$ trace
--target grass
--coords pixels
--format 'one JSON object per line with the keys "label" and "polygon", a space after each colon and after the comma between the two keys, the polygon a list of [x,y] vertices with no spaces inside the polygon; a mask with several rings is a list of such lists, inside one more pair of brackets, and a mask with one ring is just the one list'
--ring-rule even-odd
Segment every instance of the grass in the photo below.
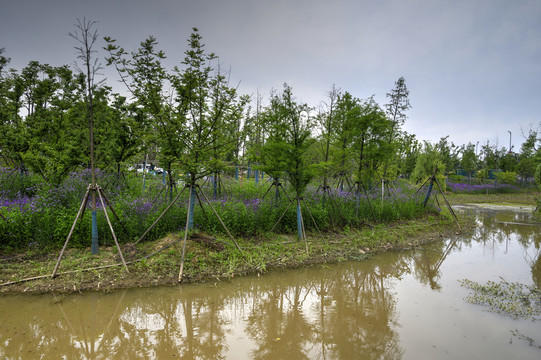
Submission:
{"label": "grass", "polygon": [[[348,233],[330,231],[324,233],[325,241],[316,233],[308,233],[309,253],[305,252],[305,244],[286,234],[264,234],[254,238],[237,238],[243,252],[238,251],[228,238],[211,236],[201,232],[192,232],[187,243],[183,282],[219,281],[250,274],[259,274],[282,268],[293,268],[306,265],[337,262],[347,260],[361,260],[381,251],[398,250],[408,248],[453,234],[457,230],[451,220],[438,214],[428,214],[413,220],[403,220],[384,225],[350,229]],[[166,238],[136,245],[124,245],[124,255],[129,262],[154,253],[156,255],[129,264],[127,273],[121,266],[89,271],[78,271],[84,268],[114,264],[120,261],[115,247],[102,247],[98,256],[92,256],[89,249],[74,248],[67,251],[60,265],[58,278],[53,279],[49,277],[0,287],[0,292],[68,292],[88,290],[109,290],[115,288],[176,284],[179,270],[181,249],[180,233],[171,233]],[[11,254],[9,258],[3,257],[0,283],[50,274],[57,260],[58,252],[36,252],[32,254]],[[157,252],[171,243],[175,243],[161,252]]]}
{"label": "grass", "polygon": [[527,205],[536,206],[538,201],[541,196],[539,192],[535,190],[530,190],[517,193],[513,193],[481,194],[474,194],[460,193],[456,194],[447,192],[446,196],[451,204],[478,203],[505,204]]}

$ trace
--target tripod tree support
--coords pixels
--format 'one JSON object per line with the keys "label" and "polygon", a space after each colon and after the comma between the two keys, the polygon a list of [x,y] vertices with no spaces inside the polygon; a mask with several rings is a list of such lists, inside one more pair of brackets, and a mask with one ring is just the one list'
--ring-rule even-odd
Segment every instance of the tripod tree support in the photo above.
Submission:
{"label": "tripod tree support", "polygon": [[101,202],[104,213],[106,218],[118,251],[123,265],[124,265],[126,271],[129,272],[121,250],[108,215],[106,206],[102,196],[102,190],[98,185],[94,185],[94,187],[91,183],[88,187],[78,212],[75,218],[69,233],[62,249],[59,255],[57,262],[51,275],[51,279],[55,277],[63,255],[79,219],[81,219],[88,201],[91,191],[95,197],[96,193],[97,193]]}
{"label": "tripod tree support", "polygon": [[168,206],[159,216],[154,222],[145,232],[134,244],[135,245],[137,244],[146,237],[146,236],[154,227],[169,210],[174,204],[182,194],[184,190],[187,187],[184,187]]}
{"label": "tripod tree support", "polygon": [[310,211],[308,206],[303,198],[298,197],[291,200],[285,210],[277,221],[271,229],[270,232],[274,232],[273,231],[283,218],[295,200],[297,203],[297,218],[298,240],[304,239],[307,253],[308,252],[308,248],[306,234],[304,226],[304,221],[302,216],[301,207],[301,201],[307,209],[309,214],[311,217],[317,230],[320,234],[324,242],[325,240],[318,227]]}
{"label": "tripod tree support", "polygon": [[436,179],[435,176],[437,171],[437,167],[435,167],[432,175],[430,179],[428,180],[430,181],[427,193],[423,202],[423,207],[426,207],[427,203],[432,191],[433,187],[433,185]]}
{"label": "tripod tree support", "polygon": [[[188,207],[192,206],[191,202],[195,202],[195,195],[197,192],[198,188],[200,193],[211,208],[217,218],[238,250],[242,253],[242,250],[231,234],[212,204],[208,198],[198,185],[189,185],[190,190],[189,201]],[[185,232],[184,236],[182,253],[180,269],[178,279],[179,284],[182,280],[183,271],[184,267],[185,251],[188,232],[188,228],[190,220],[190,212],[188,212],[187,216]]]}
{"label": "tripod tree support", "polygon": [[[440,184],[436,177],[437,168],[436,166],[431,177],[425,181],[422,186],[418,189],[416,193],[429,181],[430,181],[427,193],[425,198],[423,202],[423,206],[426,207],[426,205],[432,192],[434,183],[436,184],[455,222],[460,231],[461,229],[457,216],[456,215],[456,214],[452,208],[446,197]],[[437,201],[437,196],[436,199]]]}

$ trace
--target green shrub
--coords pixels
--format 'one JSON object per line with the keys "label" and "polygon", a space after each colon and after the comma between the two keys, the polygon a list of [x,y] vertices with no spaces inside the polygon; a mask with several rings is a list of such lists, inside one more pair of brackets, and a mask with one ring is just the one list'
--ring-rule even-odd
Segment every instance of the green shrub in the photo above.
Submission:
{"label": "green shrub", "polygon": [[498,182],[506,184],[515,185],[517,184],[517,179],[516,172],[511,172],[505,171],[507,172],[500,172],[496,174],[496,178]]}

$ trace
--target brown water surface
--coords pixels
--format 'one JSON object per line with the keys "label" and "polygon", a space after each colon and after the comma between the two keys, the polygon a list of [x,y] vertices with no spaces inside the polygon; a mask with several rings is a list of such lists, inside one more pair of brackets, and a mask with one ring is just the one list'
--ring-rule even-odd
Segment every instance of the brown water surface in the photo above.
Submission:
{"label": "brown water surface", "polygon": [[449,239],[407,252],[382,254],[368,261],[328,265],[206,284],[145,289],[122,290],[106,294],[92,292],[62,297],[52,295],[0,296],[0,359],[351,359],[541,359],[541,321],[511,318],[485,311],[483,307],[464,302],[469,290],[461,287],[458,280],[467,278],[479,282],[506,280],[541,286],[540,226],[524,211],[462,208],[478,219],[479,226],[473,237]]}

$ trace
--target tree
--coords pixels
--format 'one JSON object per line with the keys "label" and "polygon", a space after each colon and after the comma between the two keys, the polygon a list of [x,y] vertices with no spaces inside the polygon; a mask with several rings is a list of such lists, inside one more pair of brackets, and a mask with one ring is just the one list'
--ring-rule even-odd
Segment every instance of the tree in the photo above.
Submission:
{"label": "tree", "polygon": [[536,163],[533,157],[527,157],[522,159],[521,159],[516,166],[516,171],[518,176],[519,175],[520,176],[523,183],[526,183],[534,178],[536,167]]}
{"label": "tree", "polygon": [[355,118],[358,111],[358,99],[354,98],[350,93],[347,92],[338,96],[335,117],[335,131],[333,131],[332,144],[334,150],[332,158],[332,166],[339,179],[338,187],[343,191],[344,181],[349,182],[347,175],[349,171],[349,167],[354,153],[352,145],[354,137]]}
{"label": "tree", "polygon": [[385,115],[377,103],[376,103],[372,97],[362,102],[356,99],[357,105],[352,110],[351,117],[352,123],[351,130],[353,147],[357,154],[358,165],[357,174],[357,193],[360,193],[361,182],[363,183],[372,182],[378,168],[382,159],[390,149],[389,143],[386,142],[389,131],[392,130],[392,124]]}
{"label": "tree", "polygon": [[319,118],[319,123],[321,131],[321,135],[322,145],[324,146],[323,153],[324,154],[323,161],[323,183],[324,195],[327,188],[328,190],[328,183],[330,156],[331,144],[336,120],[335,119],[337,107],[337,103],[340,96],[340,91],[334,84],[328,94],[328,101],[324,104],[326,109]]}
{"label": "tree", "polygon": [[[445,170],[449,173],[451,172],[455,174],[458,169],[460,164],[460,160],[459,155],[461,151],[460,148],[453,143],[448,141],[449,135],[441,138],[439,142],[435,144],[435,149],[440,153],[440,157],[441,161],[445,166]],[[443,171],[443,167],[441,170]]]}
{"label": "tree", "polygon": [[96,22],[83,18],[83,21],[77,18],[76,29],[74,32],[68,34],[80,44],[75,47],[78,54],[77,58],[82,61],[82,69],[76,62],[75,64],[80,73],[84,74],[86,82],[84,89],[84,96],[86,104],[86,112],[89,129],[90,157],[91,177],[91,186],[93,190],[91,193],[92,205],[92,228],[97,230],[92,232],[92,253],[97,255],[98,251],[97,224],[96,205],[97,205],[96,190],[95,160],[94,149],[95,145],[94,134],[94,109],[93,98],[95,90],[100,84],[95,82],[95,77],[102,68],[98,60],[94,55],[96,53],[95,46],[99,36],[97,31],[94,27]]}
{"label": "tree", "polygon": [[21,76],[15,70],[5,71],[11,59],[3,55],[6,49],[0,47],[0,134],[0,161],[5,165],[20,169],[24,172],[24,165],[22,155],[27,149],[28,145],[28,140],[25,131],[23,121],[19,113],[22,106],[22,100],[23,92]]}
{"label": "tree", "polygon": [[[313,126],[313,121],[310,115],[310,109],[307,104],[298,104],[294,99],[291,88],[285,83],[282,94],[272,94],[267,117],[270,123],[270,134],[261,150],[261,159],[265,169],[277,180],[282,173],[286,173],[296,196],[298,240],[306,239],[301,211],[301,204],[303,194],[308,184],[314,175],[314,165],[309,163],[306,158],[306,154],[312,143],[311,130]],[[278,195],[278,183],[276,190]],[[289,207],[293,201],[287,206]]]}
{"label": "tree", "polygon": [[463,169],[467,172],[470,184],[471,184],[471,178],[477,168],[477,157],[475,153],[475,144],[469,143],[464,149],[462,154],[461,165]]}
{"label": "tree", "polygon": [[402,132],[399,140],[397,141],[399,145],[398,150],[398,154],[399,160],[398,164],[399,168],[398,169],[400,175],[406,178],[410,178],[415,168],[417,157],[422,149],[422,145],[416,138],[415,134],[409,134],[406,132]]}
{"label": "tree", "polygon": [[429,177],[433,174],[435,168],[437,167],[440,174],[445,174],[445,164],[442,159],[443,157],[437,146],[425,141],[422,151],[418,155],[416,160],[415,167],[413,171],[411,176],[411,180],[417,182],[417,183],[422,181]]}
{"label": "tree", "polygon": [[166,88],[169,84],[169,74],[162,63],[166,56],[164,51],[158,49],[158,42],[156,38],[150,36],[141,42],[139,48],[129,54],[121,47],[116,44],[116,40],[109,37],[105,37],[107,44],[106,50],[108,50],[107,65],[115,67],[123,82],[134,100],[131,106],[140,114],[135,118],[140,138],[140,142],[138,154],[143,154],[154,145],[159,149],[159,162],[166,172],[168,176],[169,193],[171,198],[174,184],[172,169],[173,163],[178,162],[185,148],[178,135],[179,119],[173,115],[173,104],[169,100],[170,96]]}
{"label": "tree", "polygon": [[[109,95],[109,92],[102,92],[103,96],[100,96],[99,100],[103,106],[97,106],[102,123],[97,130],[97,134],[100,140],[99,146],[101,151],[98,153],[97,164],[104,168],[111,168],[117,173],[117,177],[120,177],[124,164],[139,155],[144,145],[146,120],[144,111],[137,107],[136,103],[128,103],[126,98],[117,94]],[[111,104],[107,101],[110,96]]]}
{"label": "tree", "polygon": [[[407,118],[406,112],[411,106],[409,100],[409,92],[406,86],[404,77],[400,77],[395,83],[395,88],[391,92],[386,94],[389,99],[389,103],[385,105],[387,115],[391,122],[391,128],[388,134],[388,143],[393,144],[397,133]],[[396,152],[388,150],[383,172],[383,180],[385,181],[387,177],[388,164]]]}
{"label": "tree", "polygon": [[181,154],[180,161],[181,167],[189,174],[188,183],[195,184],[197,180],[202,178],[221,168],[225,157],[230,147],[231,143],[222,130],[227,127],[229,122],[239,110],[236,106],[238,100],[236,90],[228,86],[224,78],[219,72],[215,72],[211,63],[218,58],[214,53],[206,54],[201,36],[197,28],[193,28],[183,62],[184,67],[183,71],[176,66],[170,77],[172,86],[175,92],[175,100],[173,117],[176,124],[176,131],[185,151]]}
{"label": "tree", "polygon": [[80,145],[86,143],[85,128],[86,109],[79,110],[83,96],[84,82],[83,77],[74,75],[70,69],[66,66],[55,68],[48,65],[42,65],[36,62],[32,62],[23,70],[24,74],[32,73],[32,77],[26,77],[24,88],[26,93],[27,109],[32,110],[27,115],[23,125],[28,141],[28,146],[21,155],[24,164],[34,172],[40,175],[50,186],[58,186],[69,173],[87,162],[88,158],[87,148]]}
{"label": "tree", "polygon": [[313,121],[309,114],[309,108],[307,104],[298,104],[293,97],[292,89],[286,83],[281,94],[272,94],[269,107],[266,112],[266,118],[270,127],[270,132],[266,142],[262,149],[262,161],[264,170],[276,179],[283,173],[287,174],[297,197],[301,197],[309,182],[314,175],[314,167],[306,161],[305,156],[306,152],[313,141],[311,137],[311,130],[313,126]]}
{"label": "tree", "polygon": [[490,144],[488,140],[486,145],[482,145],[481,148],[480,154],[482,154],[483,158],[482,162],[484,168],[489,170],[492,169],[496,169],[499,167],[498,160],[498,154],[495,146]]}

